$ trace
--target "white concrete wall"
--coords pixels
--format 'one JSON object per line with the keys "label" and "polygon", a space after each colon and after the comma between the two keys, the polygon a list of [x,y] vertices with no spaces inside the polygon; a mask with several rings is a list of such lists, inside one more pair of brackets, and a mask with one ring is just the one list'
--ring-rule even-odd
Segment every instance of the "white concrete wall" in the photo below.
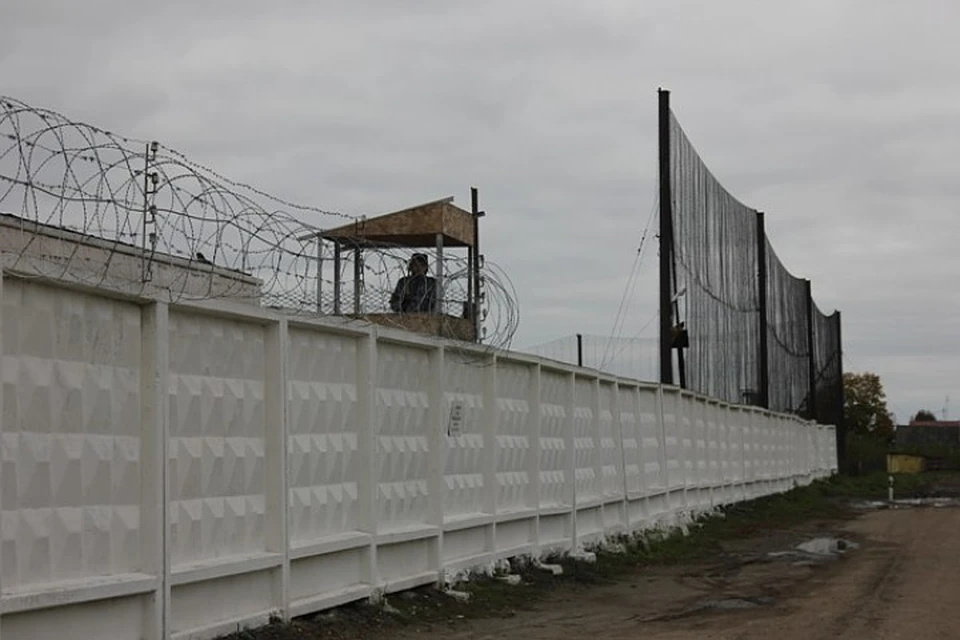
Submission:
{"label": "white concrete wall", "polygon": [[[0,640],[39,638],[204,638],[267,621],[271,615],[296,616],[373,595],[437,581],[444,572],[488,565],[499,558],[577,548],[610,534],[669,524],[717,505],[780,491],[835,471],[834,429],[751,408],[732,406],[669,387],[615,378],[514,353],[465,352],[408,334],[285,317],[245,305],[138,303],[6,276],[2,283],[2,354],[0,514]],[[458,432],[450,434],[452,405],[464,408]]]}

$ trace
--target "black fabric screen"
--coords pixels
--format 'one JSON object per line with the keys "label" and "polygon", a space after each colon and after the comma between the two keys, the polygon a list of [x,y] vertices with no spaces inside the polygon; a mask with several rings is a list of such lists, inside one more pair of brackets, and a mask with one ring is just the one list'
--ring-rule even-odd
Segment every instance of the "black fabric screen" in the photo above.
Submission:
{"label": "black fabric screen", "polygon": [[669,128],[669,155],[661,154],[661,172],[669,170],[669,180],[660,185],[670,193],[661,195],[669,205],[669,235],[661,240],[661,251],[669,251],[669,272],[661,272],[661,288],[670,290],[669,326],[686,331],[686,340],[676,344],[675,333],[661,341],[661,350],[670,349],[670,362],[679,374],[671,378],[692,390],[730,402],[761,405],[780,412],[799,414],[826,424],[840,424],[842,408],[842,371],[840,314],[824,315],[810,297],[810,282],[791,273],[777,254],[757,212],[732,196],[706,166],[671,110],[665,122],[661,111],[661,126]]}

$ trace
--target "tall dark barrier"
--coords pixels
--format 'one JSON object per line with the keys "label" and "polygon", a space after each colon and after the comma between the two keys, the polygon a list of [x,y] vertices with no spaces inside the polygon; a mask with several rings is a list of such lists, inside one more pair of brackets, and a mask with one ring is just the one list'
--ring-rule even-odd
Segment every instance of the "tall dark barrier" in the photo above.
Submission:
{"label": "tall dark barrier", "polygon": [[841,315],[838,310],[829,316],[825,315],[814,305],[813,310],[813,333],[815,373],[815,414],[818,421],[825,424],[837,425],[839,435],[842,428],[843,401],[843,375],[841,349]]}
{"label": "tall dark barrier", "polygon": [[661,258],[669,255],[671,301],[669,326],[674,327],[672,343],[679,362],[686,370],[679,381],[682,386],[728,401],[753,403],[759,390],[759,297],[757,285],[758,257],[755,239],[757,219],[756,212],[736,200],[714,177],[700,159],[673,114],[669,112],[669,165],[672,244],[665,252],[661,233]]}
{"label": "tall dark barrier", "polygon": [[741,203],[722,186],[705,165],[669,107],[669,92],[660,91],[660,187],[661,209],[660,242],[661,382],[671,383],[732,402],[752,404],[838,426],[838,454],[842,456],[842,374],[840,313],[825,316],[811,299],[811,282],[791,274],[777,255],[765,232],[764,215]]}
{"label": "tall dark barrier", "polygon": [[810,394],[810,346],[808,340],[808,303],[806,281],[791,274],[779,259],[767,238],[765,245],[765,258],[767,266],[767,324],[768,340],[769,408],[776,411],[794,413],[810,416],[812,410],[807,407]]}

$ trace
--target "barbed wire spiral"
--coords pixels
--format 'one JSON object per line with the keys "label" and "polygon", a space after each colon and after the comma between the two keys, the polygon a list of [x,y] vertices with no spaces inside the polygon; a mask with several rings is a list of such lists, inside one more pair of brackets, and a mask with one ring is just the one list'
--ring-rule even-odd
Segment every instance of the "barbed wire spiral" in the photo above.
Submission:
{"label": "barbed wire spiral", "polygon": [[[13,230],[3,242],[4,267],[19,274],[80,283],[170,301],[218,299],[245,300],[292,314],[333,315],[333,284],[332,247],[315,240],[319,231],[358,221],[366,217],[289,202],[244,183],[234,181],[160,143],[123,136],[8,97],[0,96],[0,226]],[[360,278],[341,274],[341,296],[353,315],[386,312],[394,284],[404,273],[412,250],[398,245],[364,249]],[[519,324],[517,294],[508,275],[493,262],[485,259],[481,275],[481,330],[485,347],[507,349]],[[457,310],[467,299],[467,260],[446,251],[443,256],[443,309]]]}

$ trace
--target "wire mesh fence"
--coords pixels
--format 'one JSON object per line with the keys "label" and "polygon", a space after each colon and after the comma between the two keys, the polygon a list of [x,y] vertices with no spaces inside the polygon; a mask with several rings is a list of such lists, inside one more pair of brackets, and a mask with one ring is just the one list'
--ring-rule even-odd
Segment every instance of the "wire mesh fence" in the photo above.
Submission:
{"label": "wire mesh fence", "polygon": [[524,348],[523,351],[544,358],[570,364],[575,364],[632,380],[655,381],[657,373],[658,341],[654,338],[605,336],[593,334],[575,334],[561,337],[553,340]]}

